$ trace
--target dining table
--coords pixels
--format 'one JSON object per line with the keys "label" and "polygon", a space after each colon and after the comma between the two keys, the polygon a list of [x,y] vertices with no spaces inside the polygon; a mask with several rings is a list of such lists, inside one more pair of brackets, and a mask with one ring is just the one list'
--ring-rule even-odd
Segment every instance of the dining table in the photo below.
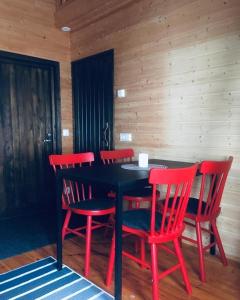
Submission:
{"label": "dining table", "polygon": [[148,185],[149,170],[152,168],[182,168],[192,166],[194,162],[176,161],[157,159],[150,159],[149,162],[148,167],[144,168],[138,167],[138,162],[132,162],[129,164],[123,163],[119,163],[107,165],[95,165],[86,167],[62,169],[57,171],[56,178],[57,204],[57,267],[59,271],[62,267],[62,238],[61,234],[62,226],[62,202],[63,180],[69,180],[98,187],[104,187],[104,189],[113,190],[116,194],[116,203],[115,226],[116,241],[115,248],[115,264],[114,293],[115,299],[119,300],[122,299],[122,226],[123,196],[125,194],[129,191],[144,187]]}

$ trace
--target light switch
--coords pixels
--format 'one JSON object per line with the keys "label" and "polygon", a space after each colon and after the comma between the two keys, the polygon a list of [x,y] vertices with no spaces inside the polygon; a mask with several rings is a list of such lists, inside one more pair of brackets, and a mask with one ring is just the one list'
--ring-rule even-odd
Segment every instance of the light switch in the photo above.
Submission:
{"label": "light switch", "polygon": [[120,133],[120,141],[129,142],[133,141],[132,140],[132,134],[130,133]]}
{"label": "light switch", "polygon": [[117,91],[117,97],[122,98],[126,97],[126,90],[124,89],[120,89],[118,90]]}
{"label": "light switch", "polygon": [[63,129],[62,131],[62,135],[66,137],[67,136],[69,136],[69,129]]}

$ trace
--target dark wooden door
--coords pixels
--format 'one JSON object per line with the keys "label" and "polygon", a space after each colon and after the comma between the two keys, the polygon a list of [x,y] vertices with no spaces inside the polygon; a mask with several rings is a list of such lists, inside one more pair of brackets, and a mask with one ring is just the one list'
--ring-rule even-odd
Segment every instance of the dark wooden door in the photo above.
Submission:
{"label": "dark wooden door", "polygon": [[76,61],[72,63],[73,94],[74,102],[74,148],[75,152],[82,152],[91,151],[95,153],[96,160],[99,160],[99,151],[105,149],[112,149],[113,139],[113,96],[114,54],[113,49],[105,52]]}
{"label": "dark wooden door", "polygon": [[50,61],[2,52],[0,52],[0,141],[0,218],[31,214],[34,212],[48,210],[52,207],[54,202],[53,189],[54,189],[52,173],[49,166],[48,159],[48,154],[60,151],[59,90],[59,68],[58,63]]}

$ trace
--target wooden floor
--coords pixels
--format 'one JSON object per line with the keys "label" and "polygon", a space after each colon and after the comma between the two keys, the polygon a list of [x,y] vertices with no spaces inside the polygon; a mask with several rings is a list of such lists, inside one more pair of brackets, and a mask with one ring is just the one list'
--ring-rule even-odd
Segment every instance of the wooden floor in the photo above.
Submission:
{"label": "wooden floor", "polygon": [[[193,290],[192,296],[188,296],[185,291],[179,270],[175,272],[163,279],[160,283],[160,292],[162,300],[180,299],[203,300],[235,300],[240,299],[240,266],[237,262],[230,261],[228,267],[223,267],[218,258],[207,254],[206,256],[207,278],[207,283],[203,284],[198,280],[198,264],[196,248],[186,245],[182,245]],[[123,299],[136,300],[138,299],[145,300],[151,299],[151,278],[149,270],[143,270],[133,262],[125,257],[123,259]],[[104,282],[107,266],[109,246],[110,246],[110,239],[106,241],[101,233],[95,233],[92,249],[91,266],[91,273],[89,279],[103,288],[106,289]],[[45,247],[10,258],[0,261],[0,273],[7,271],[50,255],[55,257],[56,250],[55,245],[50,245]],[[69,239],[64,242],[64,263],[78,272],[82,274],[84,261],[84,242],[77,238]],[[162,250],[159,254],[159,263],[162,268],[166,268],[169,264],[174,261],[171,255],[167,254]],[[113,292],[113,288],[107,290],[111,293]]]}

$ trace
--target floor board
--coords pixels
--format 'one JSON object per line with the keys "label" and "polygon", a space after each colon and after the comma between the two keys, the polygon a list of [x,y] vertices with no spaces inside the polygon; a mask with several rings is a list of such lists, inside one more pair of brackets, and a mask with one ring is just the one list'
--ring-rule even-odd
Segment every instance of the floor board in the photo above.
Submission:
{"label": "floor board", "polygon": [[[240,264],[233,261],[229,261],[229,267],[224,267],[218,258],[208,254],[206,255],[207,283],[202,284],[198,277],[198,260],[196,248],[184,244],[183,249],[192,286],[193,292],[191,296],[187,295],[184,288],[179,270],[175,272],[163,279],[160,283],[160,288],[161,300],[177,299],[202,300],[235,300],[240,299]],[[151,273],[147,270],[143,270],[135,263],[124,257],[123,260],[123,300],[151,300]],[[104,282],[108,260],[108,253],[110,245],[110,239],[104,239],[102,233],[94,233],[92,246],[91,271],[89,278],[98,285],[113,294],[113,287],[107,290]],[[21,255],[5,259],[0,261],[0,273],[4,272],[45,257],[51,255],[55,257],[56,249],[55,245],[49,245],[33,251],[27,252]],[[84,262],[84,242],[78,238],[75,238],[64,241],[64,246],[63,259],[65,264],[82,274]],[[173,263],[174,259],[170,254],[166,254],[163,250],[160,250],[159,257],[159,266],[163,269]],[[125,246],[130,247],[133,245],[130,240]]]}

